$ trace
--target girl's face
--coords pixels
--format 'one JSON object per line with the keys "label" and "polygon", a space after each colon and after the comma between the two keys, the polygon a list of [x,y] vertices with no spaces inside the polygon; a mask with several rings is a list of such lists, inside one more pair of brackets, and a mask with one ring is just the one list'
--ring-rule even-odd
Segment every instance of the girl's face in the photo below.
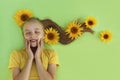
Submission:
{"label": "girl's face", "polygon": [[30,22],[26,23],[23,27],[23,33],[25,41],[29,41],[30,43],[31,48],[32,47],[36,47],[37,46],[37,42],[41,40],[43,40],[44,36],[43,26],[38,22],[37,21],[35,22]]}

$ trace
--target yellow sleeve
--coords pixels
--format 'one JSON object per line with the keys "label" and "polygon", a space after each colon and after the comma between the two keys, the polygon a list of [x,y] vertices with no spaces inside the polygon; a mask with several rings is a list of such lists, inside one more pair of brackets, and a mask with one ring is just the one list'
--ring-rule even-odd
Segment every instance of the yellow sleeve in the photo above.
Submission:
{"label": "yellow sleeve", "polygon": [[58,57],[57,53],[53,50],[51,50],[49,54],[50,55],[49,58],[49,64],[57,64],[55,65],[59,66]]}
{"label": "yellow sleeve", "polygon": [[18,55],[18,52],[17,51],[13,51],[10,56],[9,63],[9,64],[8,68],[11,69],[15,67],[18,67],[19,68],[20,63],[20,59]]}

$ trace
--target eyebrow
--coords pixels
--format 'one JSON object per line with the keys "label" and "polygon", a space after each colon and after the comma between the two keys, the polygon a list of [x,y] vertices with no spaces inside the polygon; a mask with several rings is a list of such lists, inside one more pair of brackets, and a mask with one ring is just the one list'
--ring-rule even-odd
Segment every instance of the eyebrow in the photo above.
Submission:
{"label": "eyebrow", "polygon": [[25,31],[30,31],[26,29],[25,29]]}
{"label": "eyebrow", "polygon": [[[40,31],[40,29],[38,28],[36,28],[34,29]],[[26,29],[25,31],[29,31],[31,30]]]}
{"label": "eyebrow", "polygon": [[35,28],[35,30],[39,30],[39,28]]}
{"label": "eyebrow", "polygon": [[29,31],[31,30],[25,29],[25,31]]}

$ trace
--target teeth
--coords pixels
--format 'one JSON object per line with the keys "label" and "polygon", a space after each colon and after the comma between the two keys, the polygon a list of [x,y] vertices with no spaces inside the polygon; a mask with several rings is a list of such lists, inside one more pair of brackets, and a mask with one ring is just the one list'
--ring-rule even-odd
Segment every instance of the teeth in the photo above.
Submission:
{"label": "teeth", "polygon": [[31,40],[29,41],[35,42],[37,40]]}

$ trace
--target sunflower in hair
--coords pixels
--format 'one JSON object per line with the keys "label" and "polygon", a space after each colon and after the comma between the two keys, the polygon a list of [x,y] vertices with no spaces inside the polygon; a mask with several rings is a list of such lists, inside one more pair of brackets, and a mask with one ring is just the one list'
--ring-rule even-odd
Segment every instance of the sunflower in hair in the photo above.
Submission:
{"label": "sunflower in hair", "polygon": [[104,42],[109,42],[112,38],[112,33],[109,31],[101,31],[100,34],[100,39]]}
{"label": "sunflower in hair", "polygon": [[87,17],[87,19],[85,21],[86,27],[90,28],[94,27],[97,23],[97,20],[93,17]]}
{"label": "sunflower in hair", "polygon": [[28,19],[32,17],[33,17],[33,15],[31,11],[27,10],[20,10],[18,11],[17,11],[14,17],[19,26],[20,26]]}
{"label": "sunflower in hair", "polygon": [[49,29],[45,29],[45,42],[49,44],[56,44],[59,40],[59,35],[58,31],[52,28],[47,28]]}
{"label": "sunflower in hair", "polygon": [[66,32],[69,37],[69,38],[73,39],[77,39],[78,37],[82,35],[83,31],[82,33],[83,28],[79,27],[81,26],[81,24],[76,22],[76,21],[69,23],[68,27],[65,32]]}

